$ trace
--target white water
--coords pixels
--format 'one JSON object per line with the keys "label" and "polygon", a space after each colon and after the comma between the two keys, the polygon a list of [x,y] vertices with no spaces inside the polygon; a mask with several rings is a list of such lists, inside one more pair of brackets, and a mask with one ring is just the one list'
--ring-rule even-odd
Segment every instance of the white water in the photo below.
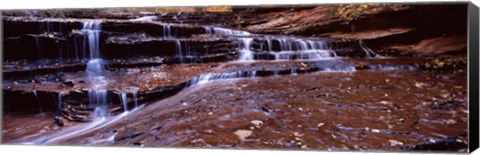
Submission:
{"label": "white water", "polygon": [[334,53],[328,50],[307,50],[299,52],[297,51],[289,51],[273,52],[269,52],[269,54],[271,54],[275,56],[275,60],[277,61],[281,61],[300,60],[317,60],[331,58],[336,57]]}
{"label": "white water", "polygon": [[89,123],[83,124],[69,128],[58,133],[57,134],[44,137],[42,137],[34,141],[30,142],[25,142],[21,144],[48,144],[53,143],[80,135],[99,129],[118,121],[139,109],[143,108],[143,106],[140,106],[136,108],[129,111],[124,112],[115,116],[107,117],[100,117]]}
{"label": "white water", "polygon": [[177,55],[179,58],[180,63],[184,62],[183,61],[182,46],[180,40],[176,40],[175,43],[176,43],[176,47]]}
{"label": "white water", "polygon": [[138,98],[137,94],[138,92],[138,88],[136,87],[126,87],[127,90],[132,94],[135,106],[136,108],[138,105]]}
{"label": "white water", "polygon": [[125,93],[121,93],[121,102],[123,106],[124,110],[124,111],[128,111],[128,105],[127,94]]}
{"label": "white water", "polygon": [[[269,37],[264,38],[259,38],[260,50],[266,50],[269,55],[273,55],[275,61],[281,61],[304,60],[318,60],[332,58],[336,58],[336,53],[332,49],[332,48],[327,41],[323,40],[302,39],[287,37],[277,38]],[[274,43],[279,46],[274,47],[273,45]]]}
{"label": "white water", "polygon": [[94,117],[105,117],[109,116],[109,114],[107,110],[108,98],[108,91],[106,90],[97,90],[93,89],[88,91],[89,97],[89,105],[95,107],[94,112]]}
{"label": "white water", "polygon": [[254,55],[252,50],[251,52],[251,45],[253,41],[253,38],[241,38],[239,39],[243,42],[242,47],[239,52],[240,52],[240,56],[238,61],[244,61],[242,62],[249,61],[253,61],[254,59]]}
{"label": "white water", "polygon": [[202,74],[199,76],[193,79],[188,82],[188,86],[190,87],[198,85],[202,85],[208,83],[212,81],[223,79],[227,79],[244,78],[248,77],[253,78],[257,77],[256,76],[256,71],[248,72],[240,71],[236,71],[238,72],[219,73],[210,73]]}
{"label": "white water", "polygon": [[250,33],[245,31],[235,30],[229,29],[218,27],[205,27],[205,30],[207,34],[212,34],[229,35],[250,35]]}
{"label": "white water", "polygon": [[63,94],[59,93],[57,99],[58,104],[57,102],[57,104],[59,111],[61,111],[63,102],[62,99],[62,95]]}
{"label": "white water", "polygon": [[92,20],[94,21],[87,21],[82,24],[84,24],[83,27],[82,31],[83,31],[87,33],[88,43],[90,54],[90,59],[100,58],[100,46],[99,42],[100,38],[101,22],[102,21],[96,20]]}
{"label": "white water", "polygon": [[163,37],[166,38],[172,38],[172,34],[170,25],[165,24],[164,26],[163,24]]}
{"label": "white water", "polygon": [[131,21],[140,21],[145,22],[154,21],[158,19],[158,17],[156,16],[142,16],[144,17],[140,17],[135,19],[131,19]]}
{"label": "white water", "polygon": [[[96,58],[88,61],[86,67],[86,72],[87,76],[92,78],[95,77],[104,76],[105,74],[105,68],[103,60],[104,59]],[[97,81],[93,81],[91,82],[100,83]]]}
{"label": "white water", "polygon": [[108,98],[108,91],[101,88],[107,83],[105,79],[105,69],[103,59],[100,58],[100,39],[101,21],[94,20],[92,21],[87,21],[83,23],[84,25],[82,31],[87,32],[88,44],[89,49],[90,59],[87,63],[86,70],[86,74],[89,79],[92,89],[88,91],[89,102],[89,106],[95,106],[94,113],[94,117],[102,118],[110,115],[107,110]]}

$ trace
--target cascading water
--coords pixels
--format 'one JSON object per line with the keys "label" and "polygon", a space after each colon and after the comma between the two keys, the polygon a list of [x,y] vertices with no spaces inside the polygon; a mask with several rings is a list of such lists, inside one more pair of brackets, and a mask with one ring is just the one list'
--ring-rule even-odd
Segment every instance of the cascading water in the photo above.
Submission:
{"label": "cascading water", "polygon": [[188,86],[192,86],[205,84],[212,81],[222,79],[232,79],[237,78],[252,77],[252,78],[256,76],[256,71],[252,72],[236,71],[238,72],[220,73],[209,73],[203,74],[193,79],[188,82]]}
{"label": "cascading water", "polygon": [[62,93],[59,93],[57,99],[58,104],[57,102],[57,105],[60,112],[61,109],[63,104],[62,97]]}
{"label": "cascading water", "polygon": [[381,56],[377,54],[371,49],[367,46],[363,40],[359,40],[359,45],[361,48],[365,53],[365,57],[368,58],[381,58]]}
{"label": "cascading water", "polygon": [[[332,49],[329,45],[327,41],[323,40],[309,40],[293,38],[273,38],[267,37],[260,40],[260,50],[266,50],[269,55],[273,55],[276,61],[277,60],[316,60],[336,57],[336,53],[330,49]],[[278,48],[274,48],[273,43],[278,43]]]}
{"label": "cascading water", "polygon": [[183,61],[182,46],[180,40],[177,40],[175,41],[177,54],[179,58],[180,63],[184,62]]}
{"label": "cascading water", "polygon": [[145,22],[154,21],[158,19],[158,17],[156,16],[142,16],[144,17],[140,17],[135,19],[131,19],[131,21],[140,21]]}
{"label": "cascading water", "polygon": [[251,45],[253,41],[253,38],[241,38],[242,44],[243,44],[242,47],[239,52],[240,52],[239,62],[240,61],[253,61],[254,59],[253,51],[251,51]]}
{"label": "cascading water", "polygon": [[138,97],[137,92],[138,94],[138,88],[136,87],[126,87],[126,90],[130,92],[132,94],[135,106],[136,107],[138,107]]}
{"label": "cascading water", "polygon": [[34,93],[35,100],[38,105],[39,113],[42,113],[43,112],[41,104],[36,90],[33,90],[33,95]]}
{"label": "cascading water", "polygon": [[172,34],[170,25],[165,25],[167,24],[163,25],[163,37],[166,38],[172,38]]}
{"label": "cascading water", "polygon": [[106,84],[105,75],[105,70],[103,61],[100,57],[100,39],[101,21],[85,21],[82,31],[86,32],[87,34],[90,59],[87,63],[86,75],[89,79],[92,89],[88,91],[89,99],[89,105],[95,107],[94,114],[95,117],[104,117],[108,116],[108,111],[106,110],[108,102],[108,91],[101,88]]}
{"label": "cascading water", "polygon": [[121,93],[120,97],[121,95],[121,102],[123,106],[124,110],[124,111],[128,111],[128,105],[127,94],[125,93]]}
{"label": "cascading water", "polygon": [[101,21],[86,21],[83,26],[83,27],[82,31],[87,33],[88,43],[88,45],[90,53],[90,59],[100,58],[100,48],[99,44],[101,25]]}
{"label": "cascading water", "polygon": [[217,27],[205,27],[205,30],[207,34],[213,34],[230,35],[250,35],[250,33],[245,31],[235,30],[223,28]]}

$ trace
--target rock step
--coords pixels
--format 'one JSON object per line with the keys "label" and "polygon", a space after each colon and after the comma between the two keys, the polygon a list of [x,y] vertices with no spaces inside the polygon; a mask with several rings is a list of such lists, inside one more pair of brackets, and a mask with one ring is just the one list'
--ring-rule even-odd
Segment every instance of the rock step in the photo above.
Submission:
{"label": "rock step", "polygon": [[156,22],[150,22],[131,20],[94,19],[78,19],[72,18],[68,19],[52,18],[24,17],[2,17],[4,28],[10,30],[5,32],[4,33],[4,37],[11,37],[20,36],[24,34],[33,34],[47,32],[57,32],[66,35],[76,29],[79,30],[83,28],[83,22],[94,20],[101,20],[101,30],[104,31],[128,33],[143,33],[154,36],[161,36],[168,35],[174,37],[187,37],[196,34],[201,34],[206,32],[205,28],[201,26],[189,24],[172,24]]}
{"label": "rock step", "polygon": [[[179,39],[145,36],[142,37],[138,34],[131,34],[127,35],[123,34],[108,32],[100,32],[100,47],[101,57],[105,59],[122,58],[128,58],[145,56],[149,57],[164,56],[173,56],[178,55],[179,44],[183,54],[205,55],[217,53],[227,53],[236,49],[237,44],[233,44],[231,39],[227,38],[220,38],[217,36],[209,36],[214,39],[196,38],[187,38]],[[4,40],[4,60],[10,61],[23,60],[35,61],[42,59],[69,59],[78,61],[89,59],[89,54],[88,41],[85,35],[78,31],[68,35],[64,35],[57,33],[31,34],[26,34],[16,37],[9,37]]]}
{"label": "rock step", "polygon": [[[387,64],[369,64],[353,63],[341,61],[320,61],[316,62],[299,62],[292,64],[279,65],[274,63],[268,64],[249,66],[240,65],[226,68],[220,72],[205,73],[188,79],[191,79],[175,85],[168,85],[156,87],[145,91],[139,91],[137,94],[138,103],[143,103],[157,100],[173,95],[182,89],[188,87],[198,84],[199,81],[209,82],[219,80],[242,78],[249,78],[288,75],[305,74],[315,72],[330,72],[334,71],[347,72],[358,70],[416,70],[421,68],[411,65],[403,65],[399,64],[395,65]],[[36,90],[36,96],[31,88],[17,89],[10,89],[4,86],[3,90],[10,98],[5,98],[5,109],[10,113],[33,113],[38,112],[39,107],[44,107],[42,111],[55,111],[59,104],[58,100],[59,92],[52,92]],[[88,91],[82,91],[68,90],[62,94],[62,104],[71,106],[73,107],[63,106],[63,108],[74,109],[77,111],[92,110],[88,100]],[[109,105],[113,108],[123,107],[120,100],[120,96],[123,90],[108,90],[107,95],[109,99]],[[126,92],[129,108],[132,108],[132,93]]]}
{"label": "rock step", "polygon": [[[61,74],[71,72],[83,72],[86,68],[86,64],[80,62],[60,63],[52,62],[55,64],[26,64],[21,68],[5,68],[4,64],[3,78],[6,80],[12,80],[29,81],[41,78],[37,76],[46,76],[51,75],[55,78],[57,74]],[[149,67],[158,66],[167,64],[190,63],[200,63],[219,62],[235,60],[236,58],[235,54],[225,53],[220,53],[218,54],[211,54],[202,56],[194,57],[172,57],[157,59],[153,58],[147,59],[129,60],[128,64],[125,59],[119,60],[120,59],[111,60],[106,60],[106,66],[108,70],[114,70],[124,68]]]}

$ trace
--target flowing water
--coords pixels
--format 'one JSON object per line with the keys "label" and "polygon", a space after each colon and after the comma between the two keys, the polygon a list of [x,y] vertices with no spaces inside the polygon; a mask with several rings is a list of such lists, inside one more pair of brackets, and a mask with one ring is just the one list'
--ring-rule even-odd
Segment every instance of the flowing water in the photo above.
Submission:
{"label": "flowing water", "polygon": [[83,26],[82,32],[83,31],[87,32],[88,44],[89,49],[90,59],[87,64],[86,74],[90,81],[91,85],[93,89],[89,90],[88,93],[89,101],[89,105],[95,107],[94,114],[95,117],[106,117],[109,115],[107,111],[108,99],[107,90],[102,90],[102,86],[106,84],[105,70],[105,66],[102,58],[101,60],[100,45],[100,41],[101,21],[86,21]]}
{"label": "flowing water", "polygon": [[35,100],[38,105],[38,109],[39,113],[43,113],[42,106],[40,101],[36,90],[33,90],[33,95],[34,93]]}

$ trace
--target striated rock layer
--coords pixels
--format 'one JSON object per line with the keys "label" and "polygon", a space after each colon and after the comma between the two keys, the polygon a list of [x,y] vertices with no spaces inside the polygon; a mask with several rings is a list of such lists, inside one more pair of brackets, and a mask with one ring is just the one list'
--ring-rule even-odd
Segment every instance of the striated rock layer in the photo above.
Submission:
{"label": "striated rock layer", "polygon": [[67,11],[6,11],[2,19],[4,24],[3,99],[3,142],[19,144],[127,146],[157,147],[161,146],[178,147],[286,149],[389,151],[425,150],[466,151],[468,144],[466,88],[466,4],[424,5],[394,4],[351,4],[352,5],[238,7],[198,9],[186,8],[181,12],[146,9],[119,14],[115,9]]}

